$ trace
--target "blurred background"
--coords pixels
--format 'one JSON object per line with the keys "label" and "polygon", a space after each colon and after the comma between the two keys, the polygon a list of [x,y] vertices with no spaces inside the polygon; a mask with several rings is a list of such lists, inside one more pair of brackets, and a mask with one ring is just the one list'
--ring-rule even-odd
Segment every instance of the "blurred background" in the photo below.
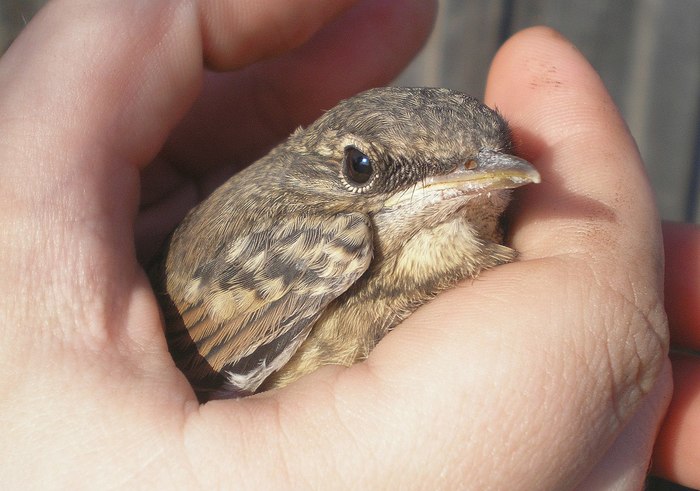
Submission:
{"label": "blurred background", "polygon": [[[623,114],[638,144],[652,182],[663,219],[700,223],[700,0],[493,0],[440,0],[440,10],[434,32],[421,54],[396,82],[400,85],[442,86],[461,90],[477,96],[482,96],[489,63],[498,46],[513,33],[527,26],[542,24],[558,29],[579,47],[599,72]],[[46,0],[0,0],[0,53],[4,51]]]}
{"label": "blurred background", "polygon": [[[663,218],[670,220],[700,223],[700,0],[440,0],[440,9],[434,32],[422,52],[396,81],[397,85],[445,86],[479,96],[483,93],[488,66],[498,47],[513,33],[528,26],[544,24],[556,28],[575,43],[597,69],[622,112],[637,141],[646,164]],[[46,0],[0,0],[0,53],[2,53]],[[648,488],[656,491],[686,489],[661,481],[651,479]]]}

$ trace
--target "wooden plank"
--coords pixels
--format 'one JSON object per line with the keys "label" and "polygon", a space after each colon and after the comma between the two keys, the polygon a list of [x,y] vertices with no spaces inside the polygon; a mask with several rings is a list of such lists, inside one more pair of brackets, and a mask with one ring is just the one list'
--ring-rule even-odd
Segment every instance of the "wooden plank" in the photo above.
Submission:
{"label": "wooden plank", "polygon": [[[690,193],[697,194],[698,190],[692,190],[690,185],[694,155],[697,150],[697,127],[700,120],[700,30],[697,23],[700,18],[700,3],[695,0],[678,0],[663,2],[646,0],[641,3],[636,46],[632,59],[629,83],[629,96],[625,113],[633,133],[636,137],[656,191],[662,213],[665,217],[677,220],[694,218],[686,214],[686,210],[692,199]],[[695,214],[695,219],[699,224],[700,215]]]}
{"label": "wooden plank", "polygon": [[485,85],[486,76],[491,60],[499,45],[499,30],[502,19],[503,1],[482,0],[462,1],[441,0],[434,31],[425,47],[416,59],[395,83],[397,85],[416,85],[441,86],[463,91],[481,98]]}

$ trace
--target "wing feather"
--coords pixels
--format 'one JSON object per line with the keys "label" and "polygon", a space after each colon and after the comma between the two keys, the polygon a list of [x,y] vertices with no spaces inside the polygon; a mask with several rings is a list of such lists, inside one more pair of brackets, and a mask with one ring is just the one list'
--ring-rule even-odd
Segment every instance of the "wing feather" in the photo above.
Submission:
{"label": "wing feather", "polygon": [[168,270],[178,265],[165,261],[165,298],[163,302],[169,343],[176,362],[199,391],[223,391],[235,395],[254,392],[267,376],[284,365],[307,336],[315,322],[329,303],[349,288],[367,269],[372,257],[372,237],[369,218],[356,212],[323,217],[311,215],[281,223],[266,221],[256,222],[247,233],[233,239],[217,250],[217,254],[197,267],[186,282],[169,281]]}

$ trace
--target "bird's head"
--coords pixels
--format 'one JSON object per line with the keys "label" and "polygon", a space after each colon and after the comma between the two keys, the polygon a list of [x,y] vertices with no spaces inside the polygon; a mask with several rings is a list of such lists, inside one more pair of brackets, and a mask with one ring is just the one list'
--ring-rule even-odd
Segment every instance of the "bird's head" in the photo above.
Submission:
{"label": "bird's head", "polygon": [[498,113],[469,95],[443,88],[408,88],[387,87],[369,90],[339,103],[307,128],[297,130],[282,148],[286,152],[312,158],[313,165],[287,165],[283,172],[288,189],[303,190],[308,202],[368,213],[375,220],[375,228],[391,227],[394,235],[411,234],[414,230],[439,221],[461,209],[467,209],[467,217],[474,216],[478,233],[489,239],[497,236],[497,221],[509,201],[509,190],[525,184],[539,182],[539,174],[528,162],[511,154],[513,145],[508,125]]}

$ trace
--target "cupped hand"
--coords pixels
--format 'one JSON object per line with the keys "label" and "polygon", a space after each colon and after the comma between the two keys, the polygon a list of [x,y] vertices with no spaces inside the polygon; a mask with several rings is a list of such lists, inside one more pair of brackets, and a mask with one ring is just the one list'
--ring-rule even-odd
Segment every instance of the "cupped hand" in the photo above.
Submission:
{"label": "cupped hand", "polygon": [[[0,156],[2,177],[0,310],[2,335],[0,418],[4,427],[2,474],[5,482],[64,487],[88,482],[98,487],[172,483],[180,487],[423,487],[566,488],[577,484],[635,486],[643,479],[655,432],[670,393],[658,218],[634,143],[596,75],[571,45],[548,30],[528,30],[507,43],[494,61],[486,99],[512,122],[521,152],[539,168],[544,182],[521,193],[511,223],[511,241],[522,254],[520,262],[497,268],[427,304],[381,342],[367,361],[349,368],[326,367],[288,387],[249,398],[200,404],[168,355],[156,303],[136,254],[146,261],[162,235],[222,176],[258,155],[296,125],[309,121],[339,98],[389,80],[424,40],[433,14],[432,2],[298,0],[167,2],[81,2],[55,1],[39,14],[0,62]],[[203,60],[211,68],[236,72],[203,74]]]}

